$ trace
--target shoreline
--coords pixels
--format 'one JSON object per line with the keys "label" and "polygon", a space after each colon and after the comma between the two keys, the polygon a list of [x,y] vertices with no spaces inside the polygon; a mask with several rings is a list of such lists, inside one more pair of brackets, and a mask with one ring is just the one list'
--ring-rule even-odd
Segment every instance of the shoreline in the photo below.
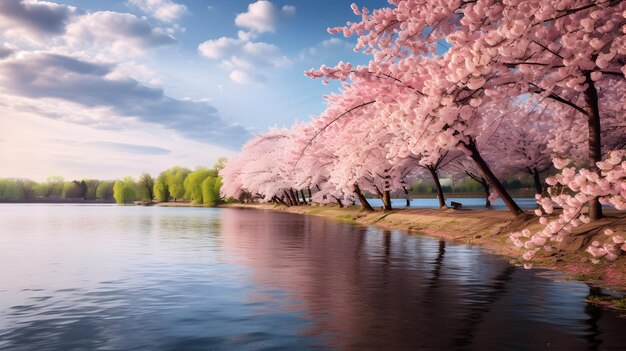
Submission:
{"label": "shoreline", "polygon": [[45,198],[43,199],[17,200],[8,200],[0,201],[0,204],[116,204],[115,200],[86,200],[74,198],[65,199],[57,198]]}
{"label": "shoreline", "polygon": [[[360,207],[340,208],[336,206],[304,206],[290,207],[268,204],[223,204],[221,208],[239,208],[269,210],[289,213],[318,216],[358,225],[373,226],[385,229],[405,231],[409,235],[423,235],[456,243],[482,247],[487,252],[501,256],[514,265],[521,266],[526,262],[521,257],[521,252],[508,240],[508,233],[526,228],[532,231],[540,227],[537,217],[527,212],[526,216],[514,217],[506,211],[471,209],[456,210],[452,209],[398,209],[386,212],[378,210],[371,213],[361,211]],[[594,266],[590,261],[590,255],[584,251],[584,240],[575,240],[561,251],[549,254],[542,252],[531,261],[535,268],[548,269],[563,274],[565,280],[580,281],[598,287],[607,289],[626,296],[626,256],[623,255],[613,262],[604,260]],[[611,224],[618,227],[626,226],[626,213],[622,211],[610,211],[606,218],[592,224],[579,227],[576,236],[583,236],[587,233],[598,232],[598,228]]]}

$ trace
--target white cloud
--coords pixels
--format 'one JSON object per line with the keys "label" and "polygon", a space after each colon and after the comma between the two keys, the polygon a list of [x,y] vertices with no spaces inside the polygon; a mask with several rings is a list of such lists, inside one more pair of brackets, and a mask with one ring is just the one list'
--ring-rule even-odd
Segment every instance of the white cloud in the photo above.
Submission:
{"label": "white cloud", "polygon": [[273,66],[278,68],[286,66],[290,64],[290,60],[285,56],[281,55],[279,48],[275,45],[263,42],[246,42],[242,47],[240,57],[236,57],[240,62],[239,66],[250,66],[254,67],[259,65],[266,66]]}
{"label": "white cloud", "polygon": [[225,145],[231,147],[237,147],[250,135],[244,128],[224,122],[216,108],[204,101],[177,99],[166,95],[160,87],[149,86],[128,76],[115,76],[116,65],[85,61],[68,56],[43,52],[20,52],[0,61],[0,105],[11,106],[17,111],[26,111],[40,116],[99,129],[121,130],[147,123],[177,132],[181,135],[194,140]]}
{"label": "white cloud", "polygon": [[163,83],[152,69],[145,65],[134,61],[130,61],[126,62],[120,63],[114,67],[110,73],[105,76],[107,79],[116,80],[122,80],[130,78],[145,84],[150,87],[160,87]]}
{"label": "white cloud", "polygon": [[184,5],[176,3],[170,0],[129,0],[128,4],[135,7],[157,19],[166,22],[173,22],[179,19],[184,14],[187,12],[187,7]]}
{"label": "white cloud", "polygon": [[277,24],[280,19],[294,16],[296,10],[295,6],[289,5],[285,5],[279,10],[272,2],[264,0],[260,0],[254,3],[250,4],[249,3],[247,12],[238,14],[235,19],[235,23],[237,26],[261,33],[268,32],[275,32]]}
{"label": "white cloud", "polygon": [[201,55],[207,58],[221,61],[219,66],[230,71],[229,78],[238,84],[259,83],[265,82],[267,78],[260,70],[270,67],[277,68],[289,66],[293,62],[287,57],[281,54],[280,50],[276,45],[264,42],[255,42],[259,35],[266,32],[275,32],[279,19],[295,16],[296,6],[286,5],[279,9],[270,1],[260,0],[248,5],[247,12],[239,13],[235,19],[235,24],[246,30],[239,30],[236,38],[222,37],[205,41],[198,46],[198,50]]}
{"label": "white cloud", "polygon": [[241,84],[262,83],[266,81],[266,79],[263,75],[252,73],[247,71],[239,70],[234,70],[229,75],[230,79],[237,83]]}
{"label": "white cloud", "polygon": [[250,41],[254,40],[258,37],[258,33],[251,31],[238,30],[238,38],[241,40],[246,41]]}
{"label": "white cloud", "polygon": [[200,44],[198,48],[199,52],[204,56],[211,59],[221,59],[233,55],[237,53],[241,45],[242,41],[237,39],[225,37],[220,37],[219,39],[213,40],[208,40]]}
{"label": "white cloud", "polygon": [[3,43],[5,44],[0,45],[0,59],[6,58],[12,54],[17,51],[17,48],[12,45],[8,43]]}
{"label": "white cloud", "polygon": [[[263,83],[266,79],[264,75],[258,72],[259,70],[270,67],[278,68],[287,66],[291,64],[291,60],[285,56],[281,54],[280,49],[275,45],[263,42],[255,42],[232,38],[224,37],[213,40],[208,40],[199,45],[198,49],[201,55],[207,58],[215,60],[221,60],[220,67],[231,71],[230,79],[240,84],[246,84],[252,82]],[[253,69],[257,73],[250,73]]]}
{"label": "white cloud", "polygon": [[222,37],[215,40],[207,40],[199,45],[198,50],[204,57],[215,60],[222,60],[222,66],[225,68],[232,68],[236,67],[245,68],[264,66],[283,67],[290,64],[290,60],[285,56],[281,55],[280,50],[276,45],[263,42],[251,42],[233,38]]}
{"label": "white cloud", "polygon": [[4,31],[5,35],[25,40],[34,44],[49,41],[51,36],[62,34],[65,30],[66,25],[77,12],[76,7],[61,5],[50,2],[31,0],[32,1],[12,0],[0,0],[0,30]]}
{"label": "white cloud", "polygon": [[[153,9],[148,18],[127,13],[107,11],[92,12],[54,3],[59,0],[0,0],[0,118],[4,133],[11,133],[11,137],[2,135],[6,147],[0,147],[0,173],[7,176],[42,175],[57,174],[55,162],[66,159],[63,154],[68,145],[53,146],[43,140],[51,135],[60,135],[85,142],[67,154],[77,157],[74,169],[79,173],[93,166],[96,173],[146,167],[145,158],[122,149],[125,144],[142,144],[127,147],[138,151],[159,153],[156,149],[144,146],[157,145],[172,152],[154,156],[163,158],[158,166],[163,169],[180,162],[193,166],[197,162],[187,163],[191,158],[209,163],[211,153],[225,154],[225,149],[214,144],[236,149],[250,135],[247,129],[222,118],[222,114],[207,101],[200,99],[183,99],[165,92],[157,72],[162,72],[164,67],[158,58],[129,57],[178,42],[172,35],[183,30],[173,21],[185,12],[172,1],[158,1],[162,4],[174,5]],[[95,140],[111,141],[107,144],[87,143]],[[159,160],[150,157],[151,168]],[[97,164],[106,166],[97,169]]]}
{"label": "white cloud", "polygon": [[138,54],[142,53],[143,49],[157,47],[175,43],[176,39],[169,33],[163,29],[153,27],[145,17],[138,17],[131,14],[106,11],[91,13],[78,17],[67,26],[67,32],[64,38],[68,45],[74,48],[87,46],[98,50],[105,47],[107,51],[112,51],[116,53],[125,53]]}
{"label": "white cloud", "polygon": [[292,5],[284,5],[282,8],[282,14],[288,17],[291,17],[295,15],[296,11],[296,7]]}
{"label": "white cloud", "polygon": [[[140,54],[146,49],[176,43],[173,33],[185,30],[176,24],[170,24],[167,28],[155,27],[144,17],[138,17],[132,14],[109,11],[87,12],[81,11],[74,7],[62,5],[51,2],[32,0],[0,0],[0,37],[22,47],[68,54],[104,58],[109,53],[114,53],[113,57]],[[2,54],[6,54],[6,50],[2,50]]]}

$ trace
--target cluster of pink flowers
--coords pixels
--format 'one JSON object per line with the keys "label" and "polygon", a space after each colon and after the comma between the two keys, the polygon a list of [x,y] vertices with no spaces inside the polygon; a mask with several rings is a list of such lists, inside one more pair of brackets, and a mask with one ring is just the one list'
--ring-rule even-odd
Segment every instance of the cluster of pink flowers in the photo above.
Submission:
{"label": "cluster of pink flowers", "polygon": [[[526,249],[523,258],[530,261],[540,250],[553,251],[555,243],[561,242],[565,237],[571,234],[572,229],[582,224],[589,223],[590,219],[585,213],[585,207],[595,198],[599,198],[600,203],[612,206],[619,210],[626,210],[626,150],[612,151],[605,160],[597,163],[600,173],[584,168],[567,167],[572,161],[565,159],[554,159],[554,165],[561,172],[546,179],[546,183],[550,185],[547,196],[536,195],[537,201],[542,209],[537,209],[535,213],[540,219],[543,229],[533,234],[528,229],[510,234],[510,238],[515,246]],[[593,257],[592,262],[597,263],[599,258],[604,257],[609,260],[616,260],[622,251],[626,251],[626,245],[622,236],[614,233],[613,229],[606,229],[607,240],[604,244],[594,240],[587,250]],[[555,205],[563,209],[556,219],[550,219],[543,213],[550,214],[554,213]]]}

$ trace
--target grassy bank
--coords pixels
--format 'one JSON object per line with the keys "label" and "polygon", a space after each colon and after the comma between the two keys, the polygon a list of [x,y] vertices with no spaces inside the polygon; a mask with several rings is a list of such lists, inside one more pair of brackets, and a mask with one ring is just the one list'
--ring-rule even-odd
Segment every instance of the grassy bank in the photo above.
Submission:
{"label": "grassy bank", "polygon": [[[529,214],[515,218],[505,211],[468,209],[458,210],[447,209],[443,210],[433,209],[400,209],[387,212],[378,211],[371,213],[361,211],[356,207],[345,208],[313,206],[286,207],[267,204],[230,204],[223,207],[237,207],[254,208],[320,216],[335,220],[344,221],[360,225],[373,225],[383,228],[404,230],[413,235],[425,235],[460,243],[482,246],[492,253],[504,256],[512,263],[519,265],[525,263],[521,258],[521,252],[510,243],[507,234],[527,228],[533,231],[541,227],[536,216]],[[595,265],[591,264],[589,254],[584,251],[588,243],[600,236],[603,228],[607,226],[619,229],[626,228],[626,212],[608,211],[606,218],[594,223],[579,227],[572,240],[562,243],[559,252],[538,254],[533,261],[535,267],[549,268],[564,273],[566,279],[579,280],[626,294],[626,256],[621,256],[618,260],[611,262],[605,260]]]}
{"label": "grassy bank", "polygon": [[193,203],[189,201],[181,201],[175,202],[171,201],[169,202],[156,202],[152,204],[154,205],[164,207],[203,207],[203,203]]}

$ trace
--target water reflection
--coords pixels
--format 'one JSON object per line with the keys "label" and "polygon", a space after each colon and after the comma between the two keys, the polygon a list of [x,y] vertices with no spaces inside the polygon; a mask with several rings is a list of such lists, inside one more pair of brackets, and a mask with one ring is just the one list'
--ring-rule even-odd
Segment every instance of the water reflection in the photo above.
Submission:
{"label": "water reflection", "polygon": [[[230,257],[238,257],[238,262],[251,268],[251,277],[257,285],[287,290],[289,300],[300,301],[300,305],[291,308],[308,310],[307,317],[315,321],[307,335],[322,335],[329,345],[341,349],[405,349],[410,345],[418,349],[557,349],[580,350],[595,349],[601,345],[618,347],[626,338],[617,332],[603,336],[602,343],[586,343],[587,339],[599,336],[588,328],[588,313],[599,309],[584,303],[587,286],[576,283],[556,283],[536,278],[533,272],[510,266],[503,260],[466,246],[447,246],[446,242],[407,236],[401,233],[353,226],[312,217],[249,211],[243,216],[236,212],[226,212],[222,215],[224,226],[224,249]],[[611,321],[624,328],[626,323],[612,316]],[[276,224],[268,226],[264,219],[269,215]],[[295,236],[289,234],[296,231],[301,232]],[[253,223],[266,223],[257,227]]]}
{"label": "water reflection", "polygon": [[626,341],[626,321],[583,302],[585,297],[598,293],[579,283],[556,283],[536,277],[536,272],[519,269],[498,258],[471,247],[406,235],[401,232],[354,226],[313,217],[253,210],[218,210],[167,208],[63,206],[11,206],[0,207],[0,277],[0,350],[197,350],[330,349],[353,350],[601,350],[619,349]]}

